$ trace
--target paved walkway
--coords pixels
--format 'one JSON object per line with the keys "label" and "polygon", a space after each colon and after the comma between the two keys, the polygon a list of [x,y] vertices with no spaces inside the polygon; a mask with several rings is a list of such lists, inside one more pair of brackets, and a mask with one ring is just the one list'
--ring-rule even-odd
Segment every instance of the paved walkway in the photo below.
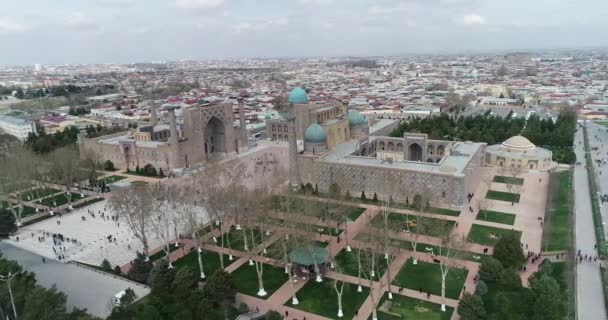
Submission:
{"label": "paved walkway", "polygon": [[[591,207],[591,202],[587,171],[585,168],[585,155],[583,137],[583,129],[579,129],[575,136],[575,152],[578,160],[581,164],[574,167],[575,214],[575,237],[576,249],[585,254],[598,255],[594,247],[596,243]],[[576,291],[577,311],[578,319],[583,320],[589,319],[600,320],[606,320],[604,295],[602,286],[599,263],[579,263],[576,268]]]}
{"label": "paved walkway", "polygon": [[66,264],[48,258],[44,264],[41,256],[19,248],[5,242],[0,242],[0,248],[4,257],[18,262],[24,269],[35,273],[39,284],[50,289],[54,284],[60,292],[64,292],[67,296],[67,307],[86,308],[88,312],[95,316],[103,318],[107,317],[111,311],[111,301],[115,294],[130,287],[135,291],[136,295],[140,298],[148,294],[150,290],[145,286],[111,275],[90,269],[74,264]]}

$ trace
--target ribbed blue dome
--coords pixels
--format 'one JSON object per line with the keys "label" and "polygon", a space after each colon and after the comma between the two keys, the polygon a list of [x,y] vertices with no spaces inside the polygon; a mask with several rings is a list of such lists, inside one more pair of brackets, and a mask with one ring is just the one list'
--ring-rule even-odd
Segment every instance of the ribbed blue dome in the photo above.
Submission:
{"label": "ribbed blue dome", "polygon": [[289,103],[298,104],[305,104],[309,102],[308,96],[306,92],[303,88],[299,87],[297,87],[293,89],[289,95],[288,100]]}
{"label": "ribbed blue dome", "polygon": [[360,125],[367,124],[367,121],[358,111],[352,110],[350,112],[349,110],[348,117],[349,123],[351,126],[355,126]]}
{"label": "ribbed blue dome", "polygon": [[326,140],[326,134],[324,130],[319,124],[315,123],[313,123],[305,130],[304,139],[308,142],[318,142],[316,143],[325,142]]}

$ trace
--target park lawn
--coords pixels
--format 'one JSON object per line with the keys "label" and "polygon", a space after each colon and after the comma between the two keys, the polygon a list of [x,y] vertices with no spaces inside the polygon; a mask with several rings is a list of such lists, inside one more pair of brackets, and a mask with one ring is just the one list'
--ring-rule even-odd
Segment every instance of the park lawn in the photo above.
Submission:
{"label": "park lawn", "polygon": [[[267,256],[267,257],[281,261],[283,261],[283,249],[281,243],[281,241],[277,240],[273,242],[273,243],[266,247],[267,254],[266,252],[265,256]],[[315,246],[325,248],[327,247],[328,243],[319,241],[314,241],[312,244]],[[288,253],[289,255],[289,250]]]}
{"label": "park lawn", "polygon": [[130,183],[134,186],[145,186],[149,184],[148,182],[144,181],[133,181]]}
{"label": "park lawn", "polygon": [[[209,276],[221,269],[221,265],[219,255],[218,253],[212,251],[202,250],[201,254],[202,258],[203,265],[203,269],[206,275]],[[194,272],[198,274],[199,270],[197,249],[195,249],[183,257],[177,260],[173,263],[176,268],[181,268],[186,267],[191,268]],[[230,261],[228,255],[224,254],[223,256],[224,264],[225,268],[237,260]]]}
{"label": "park lawn", "polygon": [[[223,234],[222,237],[224,237],[224,248],[231,248],[231,249],[244,252],[253,249],[251,241],[251,229],[244,229],[240,230],[232,229],[231,231]],[[264,234],[258,229],[254,229],[254,234],[255,246],[259,246],[263,241],[269,237]],[[244,231],[246,232],[248,248],[245,251],[245,246]],[[217,245],[221,247],[221,239],[217,239],[218,241]]]}
{"label": "park lawn", "polygon": [[[471,252],[465,251],[453,250],[450,252],[450,256],[455,257],[462,260],[470,261],[480,263],[486,259],[490,257],[490,255],[479,254]],[[389,246],[405,249],[412,252],[412,242],[406,240],[390,238],[389,241]],[[428,253],[432,252],[437,255],[439,254],[439,246],[418,242],[416,248],[416,252],[421,252]],[[370,235],[363,233],[359,233],[355,238],[355,240],[365,242],[369,242]],[[442,255],[446,255],[445,250],[442,250]]]}
{"label": "park lawn", "polygon": [[[340,272],[341,273],[352,276],[357,277],[358,275],[357,249],[347,253],[346,249],[342,249],[335,257],[335,260]],[[376,269],[377,273],[375,277],[377,279],[383,276],[386,271],[387,267],[387,261],[382,253],[376,253],[377,261]],[[367,250],[361,250],[362,268],[365,268],[365,261],[366,257],[371,257],[371,251]]]}
{"label": "park lawn", "polygon": [[516,215],[514,214],[495,211],[489,210],[479,210],[476,219],[479,220],[492,222],[510,225],[513,225],[515,221]]}
{"label": "park lawn", "polygon": [[427,211],[430,213],[444,215],[452,216],[456,216],[456,217],[460,215],[460,211],[452,210],[451,209],[439,208],[432,207],[425,211]]}
{"label": "park lawn", "polygon": [[575,301],[574,296],[575,292],[574,285],[574,268],[570,266],[565,262],[553,262],[551,276],[556,280],[560,287],[562,295],[566,304],[567,315],[567,319],[575,319]]}
{"label": "park lawn", "polygon": [[[161,250],[154,254],[149,256],[150,261],[152,261],[153,262],[166,257],[165,248],[161,249]],[[170,246],[169,244],[169,249],[170,253],[182,248],[183,246],[184,245],[180,243],[179,246],[176,247],[174,243],[175,242],[171,242]]]}
{"label": "park lawn", "polygon": [[[423,262],[419,260],[415,266],[413,261],[410,257],[401,269],[391,284],[414,290],[418,290],[422,289],[423,292],[429,292],[434,295],[441,296],[441,272],[439,264]],[[446,298],[457,299],[461,292],[469,270],[451,267],[449,271],[446,280]]]}
{"label": "park lawn", "polygon": [[256,267],[245,263],[231,274],[237,287],[237,291],[241,293],[262,299],[266,299],[270,296],[288,280],[288,276],[285,272],[284,268],[277,267],[263,263],[263,277],[264,288],[267,293],[267,295],[263,297],[258,296],[257,293],[259,289],[258,283],[258,279],[256,271]]}
{"label": "park lawn", "polygon": [[550,201],[547,209],[544,227],[543,240],[543,251],[550,251],[567,250],[571,247],[572,229],[573,227],[571,222],[572,218],[572,171],[561,171],[563,172],[552,173],[550,177],[551,184],[550,189],[551,194],[549,195]]}
{"label": "park lawn", "polygon": [[366,210],[365,208],[353,207],[352,207],[346,215],[346,216],[350,221],[354,221],[360,217]]}
{"label": "park lawn", "polygon": [[323,226],[314,224],[310,224],[298,222],[294,222],[286,219],[274,218],[266,218],[266,223],[277,226],[280,226],[301,231],[307,231],[321,234],[322,235],[335,236],[339,235],[344,231],[340,228]]}
{"label": "park lawn", "polygon": [[[330,203],[326,205],[325,202],[306,199],[307,200],[296,198],[291,198],[291,211],[287,211],[287,205],[283,202],[280,206],[281,210],[294,213],[305,213],[306,215],[318,217],[323,217],[326,208],[335,213],[334,217],[330,216],[329,218],[338,221],[343,221],[337,216],[342,216],[347,218],[351,221],[355,221],[367,209],[354,206],[349,206]],[[282,197],[282,201],[286,201],[286,199]],[[324,198],[318,198],[321,200]]]}
{"label": "park lawn", "polygon": [[112,176],[105,177],[101,179],[105,184],[110,184],[127,178],[128,177],[117,175],[110,175]]}
{"label": "park lawn", "polygon": [[[497,243],[500,237],[510,233],[515,233],[518,239],[522,238],[521,237],[521,231],[512,230],[492,227],[477,224],[473,224],[473,225],[469,233],[468,238],[471,242],[483,245],[488,245],[492,246]],[[495,237],[490,236],[494,235]]]}
{"label": "park lawn", "polygon": [[[25,206],[24,204],[22,214],[21,213],[21,218],[23,218],[36,214],[35,208],[29,206]],[[8,203],[7,203],[3,201],[1,208],[7,208],[8,210]],[[17,206],[13,206],[14,209],[17,210]]]}
{"label": "park lawn", "polygon": [[[439,219],[424,217],[419,217],[417,221],[416,215],[409,215],[409,221],[407,215],[393,212],[389,212],[388,217],[388,224],[390,229],[396,231],[405,231],[407,221],[416,222],[420,222],[425,227],[421,228],[418,226],[412,226],[409,228],[411,232],[431,236],[439,236],[451,232],[455,223],[454,221]],[[378,214],[371,222],[372,225],[378,228],[383,228],[383,214]]]}
{"label": "park lawn", "polygon": [[[30,191],[25,191],[20,193],[19,196],[23,201],[33,201],[62,192],[63,191],[56,189],[52,188],[48,188],[44,187],[46,188],[37,188]],[[27,198],[30,197],[29,199]]]}
{"label": "park lawn", "polygon": [[165,176],[161,177],[162,176],[157,176],[149,175],[142,173],[138,173],[134,171],[124,171],[126,172],[122,172],[122,174],[126,174],[136,176],[146,177],[148,178],[161,179],[165,178]]}
{"label": "park lawn", "polygon": [[488,190],[486,196],[487,199],[503,201],[517,203],[519,203],[520,199],[520,194],[507,192],[498,191],[492,190]]}
{"label": "park lawn", "polygon": [[23,209],[22,214],[22,218],[27,217],[33,215],[37,213],[34,207],[24,206]]}
{"label": "park lawn", "polygon": [[[40,203],[41,204],[51,208],[58,207],[64,205],[68,203],[67,198],[67,197],[64,193],[43,199]],[[71,198],[72,202],[82,199],[81,194],[75,193],[71,193]]]}
{"label": "park lawn", "polygon": [[[325,278],[323,282],[319,283],[314,281],[308,281],[301,289],[297,291],[296,295],[299,301],[299,305],[291,305],[291,299],[285,304],[294,308],[316,314],[331,319],[341,319],[337,317],[338,309],[338,297],[333,287],[333,280],[329,278]],[[345,283],[342,297],[343,319],[353,319],[355,314],[368,296],[370,288],[362,286],[362,292],[357,292],[357,284]],[[338,288],[340,287],[341,283],[338,283]]]}
{"label": "park lawn", "polygon": [[521,178],[504,176],[494,176],[493,181],[494,182],[506,184],[519,185],[523,185],[525,179]]}
{"label": "park lawn", "polygon": [[441,305],[426,301],[404,296],[394,294],[392,300],[388,300],[388,294],[385,294],[380,301],[378,305],[378,320],[401,320],[405,319],[426,320],[450,320],[454,309],[446,305],[446,312],[441,312]]}

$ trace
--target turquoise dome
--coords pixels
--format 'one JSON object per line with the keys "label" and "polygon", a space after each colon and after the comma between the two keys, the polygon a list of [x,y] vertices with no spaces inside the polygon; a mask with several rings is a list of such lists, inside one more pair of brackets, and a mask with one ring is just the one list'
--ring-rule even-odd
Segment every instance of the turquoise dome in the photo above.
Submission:
{"label": "turquoise dome", "polygon": [[308,96],[306,92],[303,88],[299,87],[297,87],[293,89],[289,95],[288,100],[289,103],[296,104],[305,104],[309,102]]}
{"label": "turquoise dome", "polygon": [[270,120],[271,118],[270,114],[265,114],[265,118],[264,116],[265,120]]}
{"label": "turquoise dome", "polygon": [[361,115],[358,111],[352,110],[350,112],[349,110],[348,116],[349,124],[352,126],[367,124],[367,119]]}
{"label": "turquoise dome", "polygon": [[327,141],[326,140],[326,134],[323,128],[317,123],[312,123],[305,131],[304,138],[306,142],[315,142],[319,143]]}

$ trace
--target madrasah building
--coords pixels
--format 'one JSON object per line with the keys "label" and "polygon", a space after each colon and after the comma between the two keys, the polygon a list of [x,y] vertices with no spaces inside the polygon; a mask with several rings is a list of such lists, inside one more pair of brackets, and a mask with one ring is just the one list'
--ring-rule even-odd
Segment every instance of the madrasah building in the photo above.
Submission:
{"label": "madrasah building", "polygon": [[[183,119],[182,123],[178,124],[174,107],[165,108],[170,123],[165,124],[158,120],[156,107],[151,110],[151,123],[145,126],[141,126],[134,130],[93,138],[85,138],[84,134],[79,135],[78,142],[81,158],[86,159],[92,159],[100,163],[109,160],[119,169],[133,169],[149,164],[158,169],[162,168],[165,172],[174,172],[179,169],[192,167],[209,160],[222,158],[236,154],[249,147],[245,118],[244,105],[242,99],[238,99],[238,111],[234,112],[234,103],[222,103],[218,104],[200,103],[182,109]],[[234,114],[238,114],[238,121]]]}
{"label": "madrasah building", "polygon": [[407,133],[397,138],[387,136],[397,124],[394,120],[381,120],[371,123],[355,110],[347,112],[344,105],[330,106],[310,104],[305,89],[295,88],[290,94],[288,99],[290,106],[286,119],[272,120],[267,125],[268,137],[289,141],[289,182],[293,189],[299,188],[303,184],[316,185],[320,192],[328,192],[332,184],[336,184],[343,195],[348,191],[354,198],[364,192],[369,198],[375,192],[379,199],[393,199],[401,202],[412,201],[414,196],[419,194],[429,198],[432,205],[457,208],[464,205],[467,194],[474,191],[479,182],[480,176],[478,168],[484,165],[486,143],[441,141],[429,139],[427,134]]}
{"label": "madrasah building", "polygon": [[426,133],[404,133],[403,137],[390,137],[389,133],[399,124],[396,120],[377,120],[370,122],[357,111],[347,111],[344,105],[317,105],[309,103],[307,92],[301,88],[295,88],[289,95],[290,108],[286,118],[267,122],[268,136],[275,140],[287,140],[289,144],[289,181],[292,188],[297,190],[303,184],[310,184],[317,187],[320,192],[329,192],[331,184],[336,184],[343,196],[347,191],[355,198],[363,192],[370,198],[375,192],[380,200],[393,199],[400,202],[412,201],[416,194],[430,200],[431,205],[440,207],[461,208],[465,203],[467,194],[474,193],[481,179],[484,166],[506,168],[520,172],[549,170],[556,166],[550,151],[535,146],[521,136],[512,137],[500,145],[489,146],[485,143],[445,141],[429,139]]}

